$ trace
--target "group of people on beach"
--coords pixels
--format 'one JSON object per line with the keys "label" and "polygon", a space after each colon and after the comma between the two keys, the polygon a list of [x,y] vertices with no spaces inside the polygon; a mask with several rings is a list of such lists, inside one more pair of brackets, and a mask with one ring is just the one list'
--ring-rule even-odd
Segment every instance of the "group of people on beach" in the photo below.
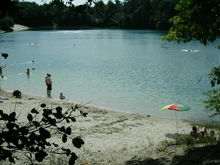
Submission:
{"label": "group of people on beach", "polygon": [[213,140],[217,139],[216,138],[215,133],[212,129],[208,134],[207,128],[206,130],[206,127],[203,127],[201,131],[199,131],[199,128],[195,126],[193,126],[191,132],[190,131],[190,136],[194,137],[198,139],[207,138],[207,137]]}

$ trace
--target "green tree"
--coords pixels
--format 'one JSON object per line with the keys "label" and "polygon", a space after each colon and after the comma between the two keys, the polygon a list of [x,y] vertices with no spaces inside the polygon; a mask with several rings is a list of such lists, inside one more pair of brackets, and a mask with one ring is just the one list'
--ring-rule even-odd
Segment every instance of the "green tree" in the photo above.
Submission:
{"label": "green tree", "polygon": [[183,41],[184,42],[188,42],[195,39],[200,41],[201,43],[205,44],[209,41],[213,41],[217,38],[215,37],[220,34],[220,1],[218,0],[179,0],[175,8],[177,12],[177,15],[172,18],[171,21],[173,25],[169,32],[164,38],[170,40],[176,40],[179,42]]}
{"label": "green tree", "polygon": [[209,78],[212,80],[210,81],[212,88],[213,86],[213,89],[206,92],[205,93],[208,97],[208,98],[205,102],[204,100],[207,109],[211,111],[212,113],[211,117],[213,117],[219,115],[220,115],[220,88],[214,88],[215,86],[219,86],[220,84],[220,66],[216,67],[215,66],[209,74]]}
{"label": "green tree", "polygon": [[175,0],[126,0],[124,2],[124,11],[125,15],[124,22],[125,26],[133,28],[154,29],[168,29],[171,25],[168,20],[173,16],[175,12],[174,8],[175,4]]}
{"label": "green tree", "polygon": [[[73,0],[68,0],[65,4],[63,0],[52,0],[47,4],[40,5],[36,3],[19,1],[15,0],[1,0],[0,2],[16,2],[16,6],[18,7],[18,12],[13,16],[16,23],[23,24],[32,27],[43,27],[66,28],[73,28],[79,26],[119,27],[126,28],[156,29],[167,29],[170,25],[168,20],[173,14],[174,9],[173,4],[176,0],[125,0],[123,3],[119,0],[109,0],[107,4],[104,4],[102,0],[88,0],[84,5],[74,6],[73,4]],[[2,13],[0,10],[0,15],[7,15],[8,7],[2,9]],[[12,21],[8,21],[11,20],[7,18],[1,22],[5,25],[9,25]],[[0,6],[0,7],[10,5],[8,4]]]}
{"label": "green tree", "polygon": [[152,13],[151,2],[150,0],[126,0],[124,3],[125,21],[125,26],[131,27],[142,28],[151,28],[150,24],[150,20],[149,19]]}
{"label": "green tree", "polygon": [[57,28],[62,21],[62,18],[63,12],[66,6],[65,5],[63,1],[64,0],[52,0],[49,4],[49,13],[48,11],[49,16],[51,19],[52,25],[53,23],[53,28]]}
{"label": "green tree", "polygon": [[121,26],[121,22],[123,18],[123,11],[121,2],[118,0],[117,0],[114,2],[110,0],[109,0],[107,4],[106,3],[105,11],[105,15],[104,22],[105,26],[112,26],[117,27],[115,26],[119,27]]}
{"label": "green tree", "polygon": [[0,3],[0,19],[5,16],[14,16],[17,11],[17,6],[18,0],[1,0]]}
{"label": "green tree", "polygon": [[160,30],[169,29],[171,26],[171,22],[170,24],[169,19],[173,17],[175,14],[175,1],[173,0],[156,0],[152,1],[152,9],[153,13],[150,17],[150,21],[152,25],[153,25],[155,29],[162,29]]}
{"label": "green tree", "polygon": [[95,16],[96,20],[95,20],[97,25],[102,26],[104,25],[105,11],[105,5],[102,0],[101,0],[97,2],[95,2],[94,11],[95,9]]}
{"label": "green tree", "polygon": [[1,0],[0,3],[0,29],[7,31],[12,31],[11,27],[15,24],[14,23],[13,17],[16,13],[17,12],[17,8],[18,0]]}
{"label": "green tree", "polygon": [[4,30],[5,31],[12,31],[11,27],[14,25],[14,21],[11,17],[7,16],[6,16],[1,19],[0,20],[0,29]]}
{"label": "green tree", "polygon": [[15,21],[20,24],[28,26],[35,26],[33,27],[40,26],[42,24],[49,24],[45,22],[45,12],[43,11],[46,11],[44,7],[45,6],[41,6],[34,2],[20,2],[18,5],[19,10],[18,11],[15,18]]}
{"label": "green tree", "polygon": [[[201,43],[206,45],[209,41],[213,42],[220,33],[220,1],[218,0],[178,0],[176,7],[177,15],[172,18],[171,21],[173,24],[168,34],[162,38],[170,40],[176,40],[179,42],[184,41],[182,42],[187,42],[193,40],[199,40]],[[213,68],[209,75],[211,80],[210,82],[213,89],[207,92],[208,100],[205,101],[206,108],[212,112],[212,116],[220,115],[220,88],[217,87],[220,85],[220,66]]]}

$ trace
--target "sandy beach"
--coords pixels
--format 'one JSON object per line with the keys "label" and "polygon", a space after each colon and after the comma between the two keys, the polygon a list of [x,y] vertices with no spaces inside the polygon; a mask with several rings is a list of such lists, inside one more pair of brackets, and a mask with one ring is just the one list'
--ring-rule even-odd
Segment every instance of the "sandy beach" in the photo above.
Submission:
{"label": "sandy beach", "polygon": [[[14,24],[13,28],[12,26],[13,31],[17,31],[28,30],[29,28],[29,27],[22,25],[18,24]],[[3,33],[4,33],[6,32],[0,29],[0,34]]]}
{"label": "sandy beach", "polygon": [[[154,159],[158,159],[162,156],[171,159],[173,154],[165,151],[160,151],[162,143],[168,141],[172,142],[174,140],[173,136],[177,133],[176,125],[176,121],[152,117],[148,115],[142,115],[110,111],[88,106],[82,108],[82,112],[88,112],[88,116],[77,118],[77,122],[70,124],[73,130],[75,135],[80,135],[85,142],[83,148],[76,150],[76,153],[79,157],[76,164],[128,164],[134,160],[140,160],[148,158]],[[55,99],[50,99],[27,95],[22,95],[21,99],[14,98],[10,92],[1,91],[0,96],[4,101],[0,104],[0,108],[8,112],[13,112],[16,108],[16,112],[25,120],[25,116],[32,108],[37,107],[42,103],[45,103],[50,106],[55,107],[59,105],[63,107],[74,104],[72,103]],[[189,134],[191,127],[189,122],[178,120],[179,129],[179,133],[184,134]],[[174,154],[173,155],[177,155],[176,150]],[[184,151],[180,151],[180,153]]]}
{"label": "sandy beach", "polygon": [[12,26],[13,31],[18,31],[25,30],[29,29],[29,27],[22,25],[18,24],[14,24],[13,28]]}

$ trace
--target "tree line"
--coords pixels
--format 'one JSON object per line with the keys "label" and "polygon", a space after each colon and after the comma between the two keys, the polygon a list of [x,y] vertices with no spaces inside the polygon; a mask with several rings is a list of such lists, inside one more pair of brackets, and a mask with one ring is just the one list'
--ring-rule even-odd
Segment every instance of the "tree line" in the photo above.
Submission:
{"label": "tree line", "polygon": [[91,27],[97,27],[104,28],[102,27],[113,28],[121,28],[144,29],[155,29],[162,30],[169,29],[171,25],[169,19],[175,15],[175,0],[125,0],[123,3],[119,0],[110,0],[105,4],[102,0],[94,1],[88,0],[88,2],[82,5],[76,6],[73,4],[73,0],[69,0],[65,4],[63,0],[52,0],[48,3],[40,5],[34,2],[21,2],[17,0],[1,0],[0,19],[0,24],[1,28],[2,20],[7,20],[2,23],[4,24],[8,21],[10,26],[14,22],[32,27],[74,28]]}

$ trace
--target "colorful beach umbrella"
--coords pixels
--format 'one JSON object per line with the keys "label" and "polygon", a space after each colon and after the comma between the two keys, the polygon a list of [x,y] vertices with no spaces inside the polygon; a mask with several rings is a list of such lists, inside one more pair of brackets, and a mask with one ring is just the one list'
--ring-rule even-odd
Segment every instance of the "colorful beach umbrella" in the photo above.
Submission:
{"label": "colorful beach umbrella", "polygon": [[166,106],[165,106],[160,109],[163,110],[173,110],[179,112],[185,111],[189,111],[191,109],[188,105],[176,104],[171,104]]}
{"label": "colorful beach umbrella", "polygon": [[190,111],[188,110],[192,109],[187,105],[177,104],[170,104],[165,106],[159,109],[162,110],[168,110],[175,111],[176,120],[177,132],[178,134],[178,127],[177,116],[176,112]]}

